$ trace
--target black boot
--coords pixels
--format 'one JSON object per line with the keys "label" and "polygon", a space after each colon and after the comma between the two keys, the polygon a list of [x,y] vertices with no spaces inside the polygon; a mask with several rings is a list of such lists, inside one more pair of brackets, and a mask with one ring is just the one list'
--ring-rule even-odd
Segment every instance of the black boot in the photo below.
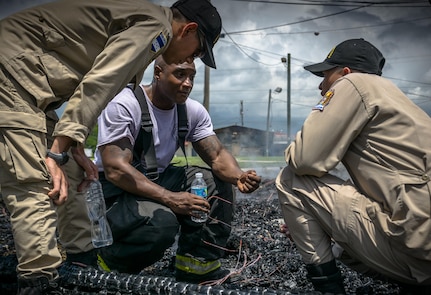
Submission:
{"label": "black boot", "polygon": [[307,277],[313,284],[315,290],[320,292],[324,294],[345,294],[344,286],[343,281],[340,270],[336,266],[335,260],[325,263],[317,265],[306,265],[307,273],[308,271]]}
{"label": "black boot", "polygon": [[60,287],[58,283],[58,279],[54,281],[50,281],[45,277],[39,277],[35,278],[26,279],[22,278],[18,278],[18,290],[17,295],[61,295],[62,293]]}

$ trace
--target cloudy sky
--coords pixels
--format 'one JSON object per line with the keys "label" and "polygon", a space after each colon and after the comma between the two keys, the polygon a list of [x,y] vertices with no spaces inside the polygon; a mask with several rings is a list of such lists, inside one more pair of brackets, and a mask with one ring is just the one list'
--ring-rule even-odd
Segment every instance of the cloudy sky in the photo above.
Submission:
{"label": "cloudy sky", "polygon": [[[333,46],[347,39],[354,38],[363,38],[372,43],[381,50],[386,59],[383,76],[391,80],[400,88],[418,105],[431,115],[431,5],[429,1],[376,0],[362,1],[339,0],[335,1],[313,0],[212,0],[222,18],[224,35],[214,47],[217,70],[209,70],[210,90],[210,105],[209,109],[215,128],[237,125],[265,130],[267,128],[269,92],[279,87],[283,88],[281,93],[272,92],[271,99],[269,122],[271,130],[287,132],[287,68],[281,59],[289,54],[291,58],[291,92],[291,135],[299,129],[312,107],[320,98],[318,87],[321,79],[304,70],[303,65],[322,61]],[[22,8],[49,1],[45,0],[0,0],[0,18]],[[200,60],[196,62],[198,73],[191,97],[199,101],[203,101],[204,66]],[[172,5],[173,0],[153,0],[153,2],[168,6]],[[144,77],[144,83],[151,80],[152,70],[150,66]]]}

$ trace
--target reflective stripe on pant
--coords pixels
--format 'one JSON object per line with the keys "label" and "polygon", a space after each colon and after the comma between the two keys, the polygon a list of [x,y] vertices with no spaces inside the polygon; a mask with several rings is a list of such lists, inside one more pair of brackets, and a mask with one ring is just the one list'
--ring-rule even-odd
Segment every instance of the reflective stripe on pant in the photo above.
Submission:
{"label": "reflective stripe on pant", "polygon": [[306,264],[319,264],[327,262],[334,258],[331,249],[331,237],[343,248],[354,262],[361,262],[363,271],[368,268],[379,273],[402,282],[415,284],[415,283],[431,284],[431,262],[414,258],[392,246],[392,241],[377,229],[368,215],[367,208],[372,204],[371,200],[359,193],[352,183],[327,174],[319,178],[310,176],[296,176],[290,168],[286,167],[281,171],[276,180],[279,199],[284,218],[294,241]]}
{"label": "reflective stripe on pant", "polygon": [[176,260],[175,267],[183,271],[199,275],[202,275],[215,270],[221,266],[221,264],[219,260],[215,260],[207,262],[205,261],[201,261],[192,257],[187,256],[183,256],[178,254],[176,256]]}

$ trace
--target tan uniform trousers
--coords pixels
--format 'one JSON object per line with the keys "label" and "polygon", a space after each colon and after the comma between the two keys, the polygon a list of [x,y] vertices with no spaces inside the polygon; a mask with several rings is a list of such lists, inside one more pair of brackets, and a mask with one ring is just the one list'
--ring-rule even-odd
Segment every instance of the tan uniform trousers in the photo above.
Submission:
{"label": "tan uniform trousers", "polygon": [[49,173],[45,164],[46,147],[51,145],[52,141],[51,135],[58,118],[53,111],[47,113],[46,119],[43,112],[30,104],[20,112],[15,101],[24,102],[32,102],[32,97],[25,90],[10,77],[6,77],[4,71],[0,71],[0,81],[2,85],[0,93],[0,101],[9,102],[0,105],[2,109],[9,109],[25,120],[28,114],[37,114],[40,118],[39,122],[30,122],[37,129],[42,129],[46,126],[48,137],[44,132],[22,128],[0,127],[0,180],[1,194],[7,208],[11,215],[11,223],[18,262],[17,270],[18,276],[26,278],[45,276],[50,280],[59,277],[56,268],[62,263],[62,258],[58,249],[56,232],[57,222],[56,209],[59,215],[59,234],[64,247],[70,253],[77,253],[92,249],[91,238],[91,232],[83,194],[79,194],[75,189],[83,178],[83,171],[72,158],[64,167],[70,184],[68,201],[62,206],[56,207],[47,195],[51,187]]}
{"label": "tan uniform trousers", "polygon": [[89,251],[93,249],[91,234],[91,224],[87,212],[85,196],[85,192],[78,192],[77,189],[78,186],[84,178],[84,171],[74,160],[71,154],[69,152],[70,159],[64,166],[69,181],[68,200],[62,205],[57,207],[58,219],[58,227],[59,239],[62,246],[68,253],[75,254]]}
{"label": "tan uniform trousers", "polygon": [[50,177],[44,160],[46,153],[46,135],[44,131],[46,124],[45,116],[43,112],[25,101],[32,102],[32,97],[16,83],[5,76],[5,72],[0,69],[0,98],[2,110],[14,112],[24,121],[31,117],[33,122],[22,123],[34,125],[34,130],[11,126],[6,128],[0,124],[0,184],[2,192],[2,197],[11,216],[11,223],[18,262],[17,269],[18,277],[29,278],[45,276],[50,280],[59,277],[56,269],[61,263],[62,259],[57,246],[56,233],[56,214],[54,206],[47,194],[51,187],[49,183]]}
{"label": "tan uniform trousers", "polygon": [[[76,162],[73,158],[72,154],[69,151],[69,160],[63,167],[66,173],[69,183],[68,198],[63,205],[56,207],[58,218],[58,224],[57,228],[61,245],[66,252],[71,254],[75,254],[89,251],[93,249],[91,237],[91,224],[87,212],[85,196],[85,192],[78,192],[77,187],[85,177],[84,171]],[[48,135],[48,147],[52,146],[52,136],[51,136],[58,118],[55,112],[52,111],[47,113],[47,123],[46,123]]]}
{"label": "tan uniform trousers", "polygon": [[2,194],[3,199],[9,212],[18,262],[17,270],[18,276],[26,278],[45,276],[52,280],[58,276],[56,269],[61,263],[61,256],[57,247],[56,236],[56,224],[57,218],[54,206],[47,194],[50,189],[48,174],[44,160],[46,152],[45,137],[43,133],[21,129],[0,128],[0,174]]}
{"label": "tan uniform trousers", "polygon": [[[283,216],[293,239],[302,257],[305,264],[318,264],[327,262],[335,258],[331,246],[331,238],[339,244],[348,255],[342,255],[340,260],[355,269],[363,273],[373,273],[377,272],[398,281],[413,284],[431,284],[431,261],[420,260],[407,255],[391,245],[392,241],[388,237],[377,230],[366,212],[366,208],[372,201],[358,192],[350,180],[345,181],[335,176],[327,174],[320,178],[311,176],[298,176],[287,166],[279,174],[276,180],[278,194]],[[343,256],[349,258],[349,260],[343,260]]]}

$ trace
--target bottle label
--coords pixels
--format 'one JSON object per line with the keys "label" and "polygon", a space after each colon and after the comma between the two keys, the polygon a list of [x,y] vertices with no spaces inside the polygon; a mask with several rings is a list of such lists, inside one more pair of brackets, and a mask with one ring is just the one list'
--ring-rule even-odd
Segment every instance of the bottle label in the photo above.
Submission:
{"label": "bottle label", "polygon": [[202,188],[196,187],[198,188],[192,187],[191,189],[191,193],[196,195],[205,198],[207,197],[207,188]]}

